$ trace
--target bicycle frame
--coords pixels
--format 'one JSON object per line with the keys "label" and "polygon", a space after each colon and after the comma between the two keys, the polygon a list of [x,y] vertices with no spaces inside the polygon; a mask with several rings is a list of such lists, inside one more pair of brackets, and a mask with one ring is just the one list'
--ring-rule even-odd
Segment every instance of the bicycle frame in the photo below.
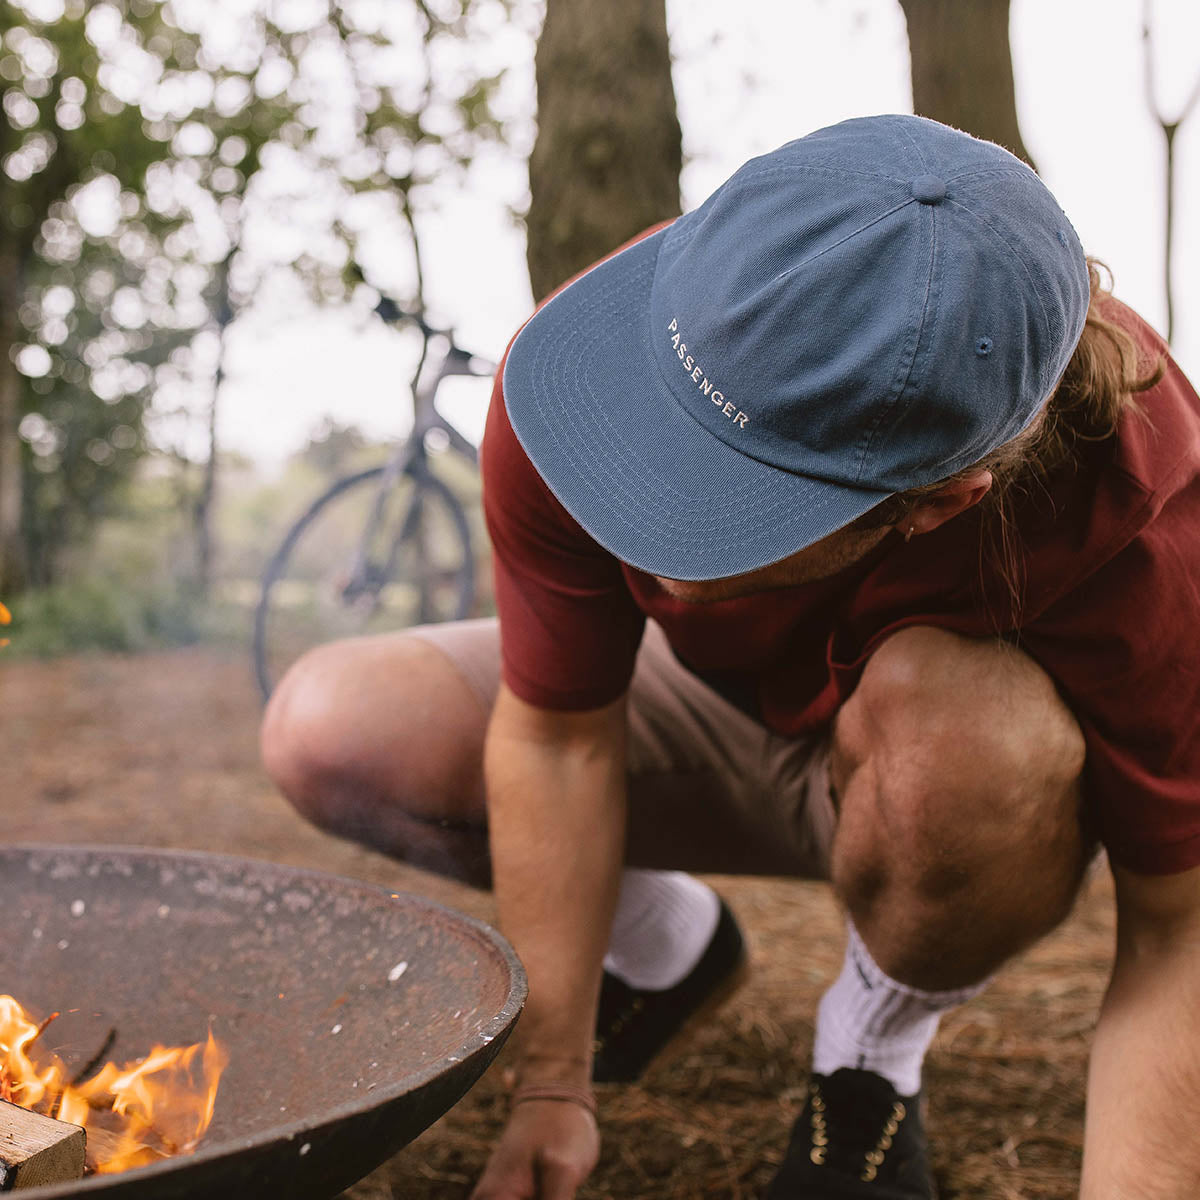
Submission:
{"label": "bicycle frame", "polygon": [[[322,577],[333,585],[335,601],[364,618],[359,627],[386,607],[386,585],[402,576],[416,581],[417,612],[406,611],[404,624],[464,616],[470,603],[475,573],[470,526],[462,506],[447,483],[429,468],[428,451],[447,449],[475,468],[479,465],[477,448],[436,409],[435,399],[444,380],[453,375],[490,377],[496,366],[456,346],[452,334],[429,326],[420,312],[407,312],[384,296],[374,312],[387,324],[414,323],[423,337],[421,353],[408,394],[413,398],[412,428],[392,449],[384,464],[339,477],[315,498],[289,529],[267,564],[254,621],[253,648],[256,678],[265,699],[274,685],[270,646],[271,630],[276,628],[271,599],[285,578],[300,541],[331,505],[343,505],[345,496],[359,496],[358,514],[366,507],[365,522],[356,515],[357,538],[339,541],[333,570]],[[440,541],[434,546],[428,520],[444,521],[448,546],[453,542],[455,557],[445,569],[438,560]],[[450,583],[451,610],[434,601],[431,588]],[[413,557],[411,563],[401,561],[407,550]]]}
{"label": "bicycle frame", "polygon": [[[409,473],[419,476],[428,472],[426,438],[431,431],[439,430],[447,437],[447,447],[478,467],[478,449],[436,409],[436,395],[443,381],[452,376],[486,377],[494,373],[496,365],[457,346],[449,332],[431,328],[420,313],[406,312],[385,296],[374,310],[386,324],[395,325],[408,321],[416,324],[425,340],[412,393],[414,409],[412,430],[385,464],[375,499],[355,552],[352,568],[342,594],[350,601],[370,587],[371,581],[367,579],[368,549],[381,523],[385,504],[403,475]],[[400,544],[413,532],[420,518],[421,493],[418,489],[403,522],[400,534],[393,542],[385,569],[385,579],[392,574]]]}

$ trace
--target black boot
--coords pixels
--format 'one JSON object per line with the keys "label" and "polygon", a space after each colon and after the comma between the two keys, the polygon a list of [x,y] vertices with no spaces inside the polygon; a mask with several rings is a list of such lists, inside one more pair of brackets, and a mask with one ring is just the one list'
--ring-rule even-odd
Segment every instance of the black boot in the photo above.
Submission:
{"label": "black boot", "polygon": [[935,1200],[936,1196],[920,1114],[920,1095],[901,1097],[888,1080],[870,1071],[842,1067],[829,1076],[812,1075],[807,1103],[793,1128],[785,1160],[768,1193],[768,1200]]}

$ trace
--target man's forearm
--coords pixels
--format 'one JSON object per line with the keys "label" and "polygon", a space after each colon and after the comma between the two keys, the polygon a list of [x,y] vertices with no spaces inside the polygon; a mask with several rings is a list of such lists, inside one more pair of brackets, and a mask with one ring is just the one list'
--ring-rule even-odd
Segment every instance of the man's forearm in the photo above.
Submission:
{"label": "man's forearm", "polygon": [[[1082,1200],[1192,1200],[1200,1194],[1200,1141],[1195,1134],[1200,1105],[1200,924],[1171,896],[1186,897],[1187,879],[1164,879],[1158,889],[1170,900],[1156,913],[1149,903],[1141,914],[1131,914],[1125,900],[1113,979],[1096,1029],[1090,1066]],[[1118,873],[1118,906],[1142,885]]]}
{"label": "man's forearm", "polygon": [[529,1001],[518,1031],[523,1077],[586,1083],[590,1080],[590,1057],[601,964],[607,943],[624,850],[625,810],[624,710],[621,704],[588,714],[544,714],[502,690],[489,728],[485,762],[494,885],[501,927],[512,941],[529,975]]}

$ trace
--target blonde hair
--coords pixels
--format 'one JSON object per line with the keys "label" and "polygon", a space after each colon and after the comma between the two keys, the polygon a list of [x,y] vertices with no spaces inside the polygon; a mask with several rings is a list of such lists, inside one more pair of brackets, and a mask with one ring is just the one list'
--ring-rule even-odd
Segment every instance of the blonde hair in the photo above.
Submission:
{"label": "blonde hair", "polygon": [[1166,367],[1160,355],[1147,362],[1130,333],[1104,316],[1104,306],[1112,302],[1111,273],[1101,262],[1088,256],[1090,300],[1082,336],[1059,383],[1039,415],[1021,434],[961,471],[941,481],[895,495],[859,519],[865,529],[897,524],[924,498],[982,468],[992,473],[992,485],[980,504],[985,544],[981,546],[981,584],[985,559],[990,559],[1009,596],[1010,606],[1007,615],[992,609],[997,632],[1019,625],[1024,587],[1023,561],[1009,503],[1014,492],[1042,486],[1051,473],[1080,462],[1082,445],[1112,437],[1126,414],[1145,415],[1136,397],[1160,381]]}
{"label": "blonde hair", "polygon": [[1087,258],[1091,295],[1083,333],[1060,381],[1039,415],[1023,432],[963,470],[940,481],[897,494],[865,515],[873,527],[896,523],[922,499],[982,468],[990,472],[994,481],[982,504],[992,511],[1005,511],[1008,494],[1015,485],[1043,479],[1057,468],[1076,460],[1081,442],[1095,442],[1113,435],[1126,412],[1141,412],[1136,396],[1161,380],[1165,366],[1160,358],[1146,364],[1131,334],[1105,317],[1101,308],[1112,300],[1111,273],[1096,258]]}

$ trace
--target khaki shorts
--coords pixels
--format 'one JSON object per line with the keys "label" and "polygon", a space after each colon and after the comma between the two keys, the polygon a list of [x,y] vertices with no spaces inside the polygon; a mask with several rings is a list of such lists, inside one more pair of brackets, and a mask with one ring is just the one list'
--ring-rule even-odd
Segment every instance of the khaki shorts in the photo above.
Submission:
{"label": "khaki shorts", "polygon": [[[773,733],[726,700],[679,663],[658,626],[648,622],[629,693],[629,825],[627,858],[630,865],[706,872],[827,878],[835,818],[828,780],[829,738],[790,739]],[[498,690],[501,669],[497,621],[489,619],[423,627],[408,631],[444,653],[490,711]]]}

